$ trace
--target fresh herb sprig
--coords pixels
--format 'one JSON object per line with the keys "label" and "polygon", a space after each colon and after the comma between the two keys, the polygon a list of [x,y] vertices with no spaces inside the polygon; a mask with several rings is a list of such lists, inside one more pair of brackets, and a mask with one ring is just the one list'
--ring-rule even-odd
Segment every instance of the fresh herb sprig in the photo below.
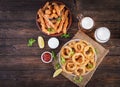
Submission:
{"label": "fresh herb sprig", "polygon": [[48,32],[54,32],[54,29],[52,28],[47,28]]}
{"label": "fresh herb sprig", "polygon": [[96,47],[95,49],[94,47],[96,54],[98,54],[98,51]]}
{"label": "fresh herb sprig", "polygon": [[36,41],[34,38],[30,38],[28,41],[27,47],[28,45],[29,47],[33,45]]}
{"label": "fresh herb sprig", "polygon": [[75,53],[73,49],[70,53],[70,54],[72,57]]}
{"label": "fresh herb sprig", "polygon": [[69,34],[65,33],[67,34],[62,34],[61,37],[64,38],[69,38],[70,36],[70,34]]}
{"label": "fresh herb sprig", "polygon": [[54,51],[52,51],[52,56],[54,60],[55,58],[56,60],[57,56]]}
{"label": "fresh herb sprig", "polygon": [[60,16],[56,19],[58,23],[59,22],[62,20],[62,17]]}
{"label": "fresh herb sprig", "polygon": [[61,64],[63,64],[67,61],[65,61],[64,57],[61,57]]}
{"label": "fresh herb sprig", "polygon": [[93,68],[93,65],[90,63],[88,63],[87,66],[89,68]]}
{"label": "fresh herb sprig", "polygon": [[82,82],[83,78],[82,76],[78,77],[74,77],[73,80],[77,83],[78,83]]}
{"label": "fresh herb sprig", "polygon": [[61,68],[60,64],[58,62],[57,64],[56,62],[55,67],[56,70]]}

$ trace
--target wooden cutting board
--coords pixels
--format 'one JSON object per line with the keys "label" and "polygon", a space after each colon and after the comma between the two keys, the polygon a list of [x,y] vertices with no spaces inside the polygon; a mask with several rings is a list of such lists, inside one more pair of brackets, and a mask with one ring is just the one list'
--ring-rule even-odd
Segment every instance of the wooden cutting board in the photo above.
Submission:
{"label": "wooden cutting board", "polygon": [[[109,51],[110,50],[106,49],[91,38],[87,35],[81,31],[79,30],[72,39],[80,39],[85,40],[92,44],[96,50],[97,56],[96,66],[95,69],[88,74],[84,76],[83,75],[83,80],[80,82],[75,82],[74,80],[74,76],[69,75],[63,72],[61,74],[68,79],[77,85],[81,87],[85,87],[85,86],[89,81],[93,75],[99,65],[102,61],[105,56],[106,56]],[[58,62],[58,58],[55,60],[54,59],[53,65],[55,69],[55,66]]]}

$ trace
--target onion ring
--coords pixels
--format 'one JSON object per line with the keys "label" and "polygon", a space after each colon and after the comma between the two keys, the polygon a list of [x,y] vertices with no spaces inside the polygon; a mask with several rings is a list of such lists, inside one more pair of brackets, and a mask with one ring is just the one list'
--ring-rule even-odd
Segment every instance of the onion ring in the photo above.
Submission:
{"label": "onion ring", "polygon": [[86,71],[90,72],[90,71],[94,69],[96,65],[95,61],[92,61],[92,60],[88,62],[85,67]]}
{"label": "onion ring", "polygon": [[85,62],[85,58],[83,54],[81,53],[76,53],[72,56],[72,60],[75,64],[80,65],[81,65]]}
{"label": "onion ring", "polygon": [[81,52],[82,51],[84,47],[81,43],[82,42],[77,42],[74,46],[76,52]]}
{"label": "onion ring", "polygon": [[94,58],[95,54],[94,48],[90,45],[88,47],[87,45],[84,49],[83,53],[85,56],[86,57],[89,59],[90,58]]}
{"label": "onion ring", "polygon": [[85,68],[83,67],[77,67],[75,71],[74,70],[75,75],[80,76],[80,75],[84,75],[85,73]]}
{"label": "onion ring", "polygon": [[73,61],[72,60],[68,60],[62,67],[63,71],[67,73],[72,74],[75,69],[76,69],[77,65],[73,63]]}
{"label": "onion ring", "polygon": [[87,41],[83,40],[81,40],[80,42],[85,48],[89,43]]}
{"label": "onion ring", "polygon": [[67,59],[71,57],[71,54],[69,54],[73,51],[72,50],[69,46],[64,46],[66,47],[63,47],[60,53],[61,53],[61,56]]}

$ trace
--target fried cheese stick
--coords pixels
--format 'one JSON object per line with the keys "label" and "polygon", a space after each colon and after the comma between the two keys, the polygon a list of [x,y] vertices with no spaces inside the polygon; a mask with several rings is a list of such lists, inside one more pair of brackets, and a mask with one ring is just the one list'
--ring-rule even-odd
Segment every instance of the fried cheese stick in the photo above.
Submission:
{"label": "fried cheese stick", "polygon": [[68,10],[64,11],[66,12],[62,12],[62,19],[60,23],[59,27],[57,31],[59,33],[62,31],[63,25],[65,21],[65,19],[66,19],[68,14]]}

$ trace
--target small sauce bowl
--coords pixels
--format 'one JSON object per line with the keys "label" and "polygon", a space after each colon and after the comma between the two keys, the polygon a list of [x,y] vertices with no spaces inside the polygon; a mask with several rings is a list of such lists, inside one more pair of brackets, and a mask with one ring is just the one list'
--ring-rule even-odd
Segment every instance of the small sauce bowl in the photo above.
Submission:
{"label": "small sauce bowl", "polygon": [[53,58],[52,57],[52,53],[51,53],[47,51],[46,51],[42,53],[41,58],[42,62],[47,63],[48,63],[52,62]]}

